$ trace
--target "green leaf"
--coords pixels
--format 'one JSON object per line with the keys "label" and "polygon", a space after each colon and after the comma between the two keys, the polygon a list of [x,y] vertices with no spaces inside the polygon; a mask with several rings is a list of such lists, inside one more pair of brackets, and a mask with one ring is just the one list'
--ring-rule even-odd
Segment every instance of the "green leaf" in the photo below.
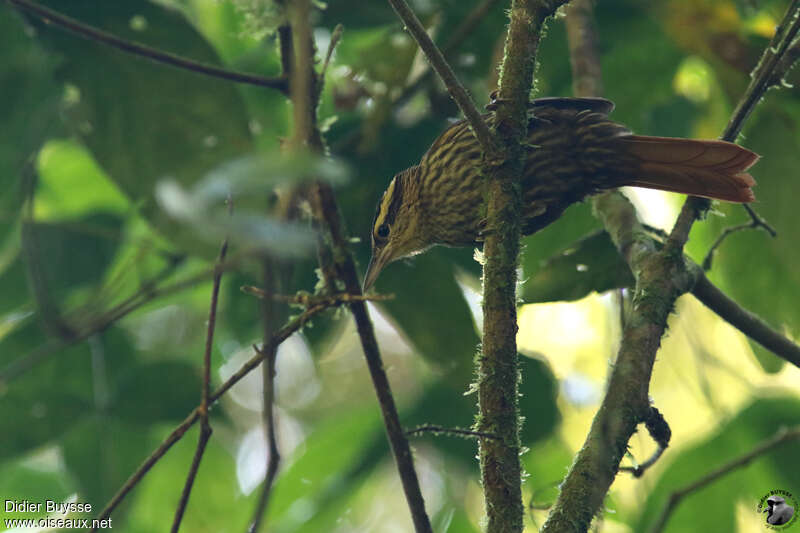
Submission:
{"label": "green leaf", "polygon": [[602,292],[613,289],[633,286],[634,280],[628,267],[605,231],[596,231],[577,241],[546,261],[536,274],[525,281],[522,290],[523,303],[547,302],[563,300],[569,301],[580,299],[592,292]]}
{"label": "green leaf", "polygon": [[16,387],[0,396],[0,406],[5,414],[0,421],[0,431],[4,436],[4,444],[0,453],[0,458],[12,457],[44,445],[68,430],[88,411],[91,405],[90,401],[83,395],[59,388],[53,388],[49,391],[40,389],[34,390]]}
{"label": "green leaf", "polygon": [[165,421],[179,421],[184,419],[200,401],[201,389],[201,382],[197,366],[177,361],[162,361],[142,365],[129,369],[125,378],[121,380],[117,391],[110,403],[110,413],[129,423],[146,424]]}
{"label": "green leaf", "polygon": [[34,155],[45,138],[61,131],[52,117],[58,112],[59,87],[50,80],[55,62],[31,37],[22,20],[11,8],[6,7],[0,21],[0,113],[4,124],[0,131],[0,188],[3,192],[0,196],[0,242],[4,241],[12,227],[23,202],[23,192],[21,186],[23,175],[30,179],[30,173],[24,170],[26,165]]}
{"label": "green leaf", "polygon": [[14,257],[5,269],[0,269],[0,292],[3,296],[0,300],[0,323],[1,325],[3,316],[14,311],[23,313],[32,309],[28,285],[26,265],[17,251],[15,259]]}
{"label": "green leaf", "polygon": [[[255,503],[256,493],[246,496],[242,495],[236,476],[236,464],[230,448],[231,443],[219,434],[226,433],[214,425],[216,430],[209,442],[201,462],[181,527],[181,531],[194,532],[223,532],[246,531]],[[128,496],[128,514],[119,527],[127,533],[147,533],[163,529],[165,522],[171,522],[179,500],[198,441],[198,425],[177,442],[148,474],[133,493]],[[149,432],[149,439],[139,434],[136,439],[148,445],[132,456],[140,463],[173,428],[169,427],[162,431]],[[135,466],[123,474],[128,475],[134,471]],[[117,453],[126,451],[121,449]]]}
{"label": "green leaf", "polygon": [[[682,124],[673,122],[670,114],[662,111],[663,106],[680,106],[680,116],[689,117],[685,112],[688,104],[683,98],[676,96],[672,87],[673,78],[685,55],[665,32],[661,25],[647,13],[641,3],[625,0],[608,5],[598,4],[596,15],[600,38],[601,58],[605,96],[617,103],[612,118],[623,123],[639,134],[687,136],[691,125],[688,121]],[[668,124],[662,124],[658,118],[671,120]]]}
{"label": "green leaf", "polygon": [[562,250],[568,245],[594,230],[599,228],[600,224],[592,214],[589,202],[584,202],[569,207],[563,215],[556,221],[535,234],[524,238],[521,260],[523,271],[523,280],[535,278],[540,270],[546,265],[547,260]]}
{"label": "green leaf", "polygon": [[[73,483],[69,479],[67,474],[46,459],[11,462],[0,466],[0,493],[14,496],[9,498],[17,501],[26,500],[36,503],[43,502],[47,499],[59,502],[66,500],[74,491]],[[24,513],[20,512],[12,513],[6,512],[4,507],[0,514],[4,518],[15,518],[26,519],[48,516],[43,504],[40,513]]]}
{"label": "green leaf", "polygon": [[[380,438],[382,453],[388,453],[388,445],[381,431],[377,408],[371,407],[342,413],[341,417],[324,422],[308,437],[304,446],[299,448],[297,455],[287,461],[288,468],[280,473],[273,490],[273,495],[268,512],[270,519],[279,522],[288,530],[293,530],[308,520],[308,517],[291,513],[291,506],[301,499],[316,513],[334,513],[338,517],[344,512],[343,508],[330,505],[357,487],[356,482],[364,471],[364,461],[372,465],[376,464],[373,454],[365,451],[370,449],[375,437]],[[303,525],[308,528],[315,520],[311,520]]]}
{"label": "green leaf", "polygon": [[[93,509],[101,510],[155,446],[147,439],[143,438],[141,427],[126,424],[113,417],[107,417],[100,413],[95,413],[78,422],[73,422],[62,443],[64,463],[69,471],[76,479],[80,501],[91,504]],[[114,520],[121,520],[123,512],[115,512]],[[128,505],[123,505],[121,509],[125,509]]]}
{"label": "green leaf", "polygon": [[[795,397],[782,396],[757,400],[745,408],[712,435],[671,459],[669,449],[661,460],[673,461],[659,478],[643,507],[634,531],[648,531],[658,517],[671,492],[680,489],[750,451],[758,444],[774,435],[779,428],[800,425],[800,401]],[[745,501],[754,512],[760,498],[770,490],[780,488],[792,490],[800,476],[800,462],[796,458],[797,442],[788,442],[753,460],[745,467],[732,470],[723,478],[684,498],[672,514],[665,531],[735,531],[736,502]]]}
{"label": "green leaf", "polygon": [[[93,41],[77,37],[58,28],[35,21],[35,25],[42,44],[63,56],[59,79],[75,89],[68,111],[69,121],[101,166],[130,199],[155,226],[174,238],[176,230],[158,210],[154,200],[155,183],[169,177],[184,185],[193,183],[219,163],[250,152],[252,145],[245,108],[240,95],[232,83],[132,56]],[[77,0],[68,2],[49,1],[48,5],[74,18],[118,36],[207,63],[219,64],[219,59],[204,38],[177,12],[143,0],[134,0],[121,3]]]}
{"label": "green leaf", "polygon": [[4,446],[0,447],[0,459],[17,456],[60,439],[64,434],[103,406],[108,396],[116,394],[118,383],[126,376],[133,363],[134,354],[129,339],[121,330],[113,328],[94,336],[90,340],[61,348],[46,336],[36,319],[30,318],[23,321],[0,341],[0,368],[5,370],[12,363],[26,369],[0,387],[0,411],[7,414],[0,418],[0,432],[7,436]]}
{"label": "green leaf", "polygon": [[[794,200],[800,193],[800,180],[794,179],[800,160],[796,147],[800,139],[800,131],[797,126],[800,115],[800,107],[791,97],[781,98],[779,93],[769,93],[767,102],[755,114],[746,130],[746,146],[763,156],[751,171],[758,181],[755,191],[757,202],[753,207],[777,229],[778,237],[772,238],[764,231],[744,230],[731,235],[718,247],[709,277],[742,306],[761,317],[779,331],[784,330],[791,336],[797,337],[800,332],[800,271],[795,266],[800,263],[800,249],[795,245],[797,236],[797,206]],[[726,217],[712,215],[693,232],[689,245],[690,255],[701,262],[711,241],[727,227],[745,222],[750,219],[739,206],[721,204],[715,208]],[[766,350],[757,349],[757,354],[762,357],[765,369],[776,370],[783,364],[772,356],[767,356]]]}
{"label": "green leaf", "polygon": [[461,290],[454,277],[452,265],[446,258],[448,250],[437,250],[413,258],[411,265],[397,264],[390,265],[377,281],[376,286],[380,293],[394,293],[396,297],[381,304],[399,328],[405,333],[412,344],[426,360],[436,363],[441,369],[454,375],[456,380],[464,381],[472,376],[472,361],[479,339],[472,317]]}
{"label": "green leaf", "polygon": [[[525,446],[529,446],[552,434],[559,417],[556,403],[557,383],[552,373],[545,363],[540,360],[519,355],[519,366],[521,375],[519,409],[524,421],[520,434],[521,443]],[[475,394],[465,394],[470,387],[469,381],[458,381],[456,376],[449,374],[427,386],[424,393],[403,417],[403,424],[410,428],[425,425],[434,425],[446,428],[471,428],[477,412],[477,398]],[[463,467],[477,471],[478,464],[475,458],[477,444],[475,439],[443,434],[427,434],[413,437],[414,440],[423,440],[460,462]]]}
{"label": "green leaf", "polygon": [[108,213],[93,213],[88,216],[75,220],[52,222],[30,222],[23,225],[23,248],[34,284],[50,292],[60,293],[88,284],[94,284],[103,279],[105,271],[113,258],[120,241],[123,221],[119,216]]}
{"label": "green leaf", "polygon": [[[43,147],[39,154],[37,170],[39,177],[35,197],[34,217],[38,220],[54,220],[78,218],[99,211],[116,213],[122,216],[129,208],[129,202],[117,187],[103,171],[84,146],[73,140],[49,140]],[[76,190],[85,192],[77,195]]]}

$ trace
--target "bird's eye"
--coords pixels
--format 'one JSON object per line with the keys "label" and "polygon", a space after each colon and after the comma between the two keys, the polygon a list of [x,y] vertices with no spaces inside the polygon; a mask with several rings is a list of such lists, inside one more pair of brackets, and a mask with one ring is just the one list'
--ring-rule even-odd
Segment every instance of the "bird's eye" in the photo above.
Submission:
{"label": "bird's eye", "polygon": [[378,227],[377,232],[377,236],[381,238],[386,238],[389,236],[390,230],[388,225],[387,224],[383,224]]}

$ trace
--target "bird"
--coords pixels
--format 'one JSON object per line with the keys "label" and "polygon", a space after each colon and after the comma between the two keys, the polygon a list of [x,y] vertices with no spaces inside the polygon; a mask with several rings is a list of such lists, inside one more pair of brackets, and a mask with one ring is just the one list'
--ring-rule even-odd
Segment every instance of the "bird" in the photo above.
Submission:
{"label": "bird", "polygon": [[[740,203],[752,202],[755,198],[751,188],[756,182],[747,171],[759,158],[757,154],[736,144],[717,140],[702,140],[634,135],[628,128],[608,118],[615,105],[605,98],[571,98],[550,97],[531,100],[528,105],[528,130],[524,142],[524,168],[521,176],[522,198],[521,228],[523,236],[532,234],[558,219],[567,207],[591,194],[623,186],[651,188]],[[482,150],[467,121],[461,120],[448,127],[432,144],[418,164],[396,174],[378,202],[371,228],[371,258],[366,271],[363,288],[368,291],[388,263],[423,252],[434,245],[459,246],[477,246],[492,229],[486,227],[485,206],[488,184],[481,172]],[[490,102],[483,117],[490,129],[496,125],[496,102]]]}
{"label": "bird", "polygon": [[792,517],[794,513],[794,508],[786,503],[784,498],[780,496],[770,496],[767,500],[767,506],[763,512],[767,512],[767,522],[772,525],[782,525],[787,523]]}

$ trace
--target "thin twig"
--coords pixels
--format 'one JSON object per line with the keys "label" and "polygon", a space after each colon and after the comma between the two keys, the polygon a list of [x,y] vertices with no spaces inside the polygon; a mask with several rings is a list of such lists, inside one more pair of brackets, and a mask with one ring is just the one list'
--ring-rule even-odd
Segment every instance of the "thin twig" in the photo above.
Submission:
{"label": "thin twig", "polygon": [[424,52],[432,67],[440,77],[472,128],[485,154],[493,155],[495,151],[495,142],[492,134],[465,88],[457,78],[452,69],[445,59],[442,53],[434,43],[412,10],[404,0],[387,0],[403,22],[409,32]]}
{"label": "thin twig", "polygon": [[435,435],[450,435],[454,436],[478,438],[499,439],[500,437],[491,433],[459,428],[450,428],[442,426],[428,424],[420,426],[406,432],[406,436],[413,436],[428,433],[432,433]]}
{"label": "thin twig", "polygon": [[[704,271],[708,271],[712,268],[712,264],[714,257],[716,251],[727,237],[732,234],[747,229],[755,229],[761,227],[766,230],[769,226],[763,222],[761,223],[757,222],[755,218],[752,218],[750,222],[725,228],[709,249],[702,263],[702,267]],[[758,213],[752,212],[757,217]]]}
{"label": "thin twig", "polygon": [[208,443],[212,434],[212,430],[208,420],[207,412],[200,415],[200,422],[201,426],[197,446],[177,508],[175,514],[171,529],[171,533],[177,533],[179,529],[191,492],[203,456]]}
{"label": "thin twig", "polygon": [[[720,139],[734,143],[748,118],[769,88],[775,85],[776,79],[781,80],[791,66],[782,60],[800,32],[800,0],[793,0],[786,12],[771,41],[764,51],[756,67],[751,75],[751,81],[737,105]],[[681,250],[688,239],[689,233],[694,222],[709,205],[709,200],[689,196],[684,204],[677,220],[666,243],[667,248],[674,250]],[[749,206],[744,206],[756,227],[762,227],[774,236],[776,231],[768,224]],[[780,73],[779,69],[787,69]]]}
{"label": "thin twig", "polygon": [[337,24],[332,33],[327,51],[325,57],[322,68],[319,74],[320,78],[324,80],[334,51],[341,40],[344,28],[341,24]]}
{"label": "thin twig", "polygon": [[90,324],[78,326],[76,335],[68,339],[50,339],[43,344],[11,362],[0,371],[0,385],[9,383],[44,361],[54,353],[80,342],[91,336],[104,330],[120,319],[156,298],[184,290],[211,278],[213,274],[212,269],[160,289],[155,288],[155,284],[166,276],[165,271],[171,272],[171,266],[167,266],[163,271],[144,282],[138,291],[100,316],[93,319]]}
{"label": "thin twig", "polygon": [[775,435],[759,444],[749,452],[727,463],[715,470],[707,474],[688,485],[671,493],[664,507],[650,533],[660,533],[664,528],[670,516],[680,502],[688,495],[707,486],[722,477],[748,464],[755,459],[782,444],[790,441],[800,439],[800,427],[796,427],[790,430],[782,428]]}
{"label": "thin twig", "polygon": [[34,15],[47,24],[51,23],[88,39],[108,45],[128,53],[193,72],[204,75],[236,82],[274,89],[288,95],[288,80],[285,76],[273,77],[265,77],[252,74],[233,71],[196,61],[134,42],[125,40],[108,33],[85,24],[73,18],[67,16],[28,0],[5,0],[18,9],[27,13]]}
{"label": "thin twig", "polygon": [[[195,408],[189,415],[162,443],[140,466],[128,479],[113,497],[92,523],[97,524],[108,518],[113,511],[125,497],[143,478],[149,471],[186,432],[199,418],[199,408]],[[97,531],[98,526],[93,526],[90,531],[93,533]]]}
{"label": "thin twig", "polygon": [[[171,533],[178,533],[181,523],[202,458],[209,440],[213,432],[209,420],[209,402],[210,390],[211,358],[218,306],[219,294],[223,272],[220,266],[224,263],[228,247],[228,241],[227,236],[222,242],[215,268],[212,287],[203,360],[203,378],[199,411],[201,426],[198,443],[174,517]],[[233,204],[230,195],[227,200],[229,213],[232,214]]]}
{"label": "thin twig", "polygon": [[[466,38],[470,36],[479,23],[483,20],[486,15],[495,4],[499,3],[499,0],[482,0],[464,19],[441,47],[441,51],[445,59],[449,60],[452,55]],[[393,105],[398,106],[402,105],[412,96],[433,76],[434,72],[432,69],[428,68],[417,76],[408,84],[403,89],[393,100]]]}
{"label": "thin twig", "polygon": [[266,358],[262,366],[262,420],[266,445],[265,470],[265,475],[258,501],[255,507],[252,521],[247,533],[256,533],[260,530],[270,499],[273,484],[281,462],[281,457],[277,442],[275,423],[275,386],[277,346],[268,344],[268,340],[272,335],[275,325],[277,310],[275,301],[267,296],[274,292],[279,283],[276,270],[281,270],[273,258],[267,257],[263,261],[262,275],[264,286],[261,310],[264,333],[264,346]]}
{"label": "thin twig", "polygon": [[[266,347],[256,351],[255,355],[243,365],[209,396],[209,405],[212,405],[250,372],[261,364],[266,357],[266,350],[279,345],[299,329],[314,316],[330,307],[329,305],[321,304],[312,307],[290,321],[273,335]],[[201,406],[197,406],[187,417],[140,466],[128,479],[96,518],[98,522],[108,517],[125,497],[141,480],[148,472],[166,453],[200,418]],[[96,531],[95,527],[92,531]]]}

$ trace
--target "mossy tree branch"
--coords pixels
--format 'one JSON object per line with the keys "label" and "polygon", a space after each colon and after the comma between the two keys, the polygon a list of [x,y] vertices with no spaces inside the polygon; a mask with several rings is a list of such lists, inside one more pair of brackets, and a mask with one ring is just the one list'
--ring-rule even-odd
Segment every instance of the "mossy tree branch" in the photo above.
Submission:
{"label": "mossy tree branch", "polygon": [[[688,200],[665,246],[659,250],[637,219],[635,209],[625,197],[612,191],[593,199],[594,208],[616,246],[630,266],[636,281],[631,314],[624,330],[620,350],[609,380],[607,392],[586,439],[561,487],[561,492],[543,527],[542,532],[582,532],[587,531],[616,475],[629,440],[639,423],[645,419],[650,409],[648,389],[656,354],[666,327],[667,319],[678,297],[694,288],[702,275],[701,269],[685,259],[682,250],[692,223],[702,207],[692,197]],[[599,66],[587,67],[587,59],[596,58],[595,38],[590,16],[591,0],[575,0],[568,15],[570,47],[573,52],[584,51],[581,57],[572,56],[574,88],[577,96],[597,96],[586,92],[601,87]],[[763,76],[774,79],[774,69],[780,62],[778,57],[771,69],[757,69],[758,74],[746,92],[731,121],[737,134],[754,104],[760,100],[768,86],[757,79]],[[784,30],[795,15],[791,8],[781,26]],[[777,50],[771,46],[765,52],[765,57]],[[588,56],[586,49],[595,49]],[[779,29],[778,33],[786,35],[786,31]],[[728,135],[734,132],[729,125]]]}
{"label": "mossy tree branch", "polygon": [[521,188],[518,177],[522,174],[524,151],[522,145],[527,133],[528,115],[527,105],[532,87],[536,55],[544,22],[565,0],[512,0],[509,25],[496,105],[496,127],[492,134],[450,67],[404,0],[388,0],[427,57],[469,122],[483,150],[484,156],[483,173],[489,181],[486,218],[488,230],[484,245],[483,294],[484,329],[478,372],[479,417],[476,423],[478,432],[495,435],[497,439],[480,439],[480,461],[489,532],[515,532],[523,529],[519,432],[518,391],[516,289],[520,234]]}
{"label": "mossy tree branch", "polygon": [[512,0],[509,25],[500,77],[496,114],[496,142],[500,150],[497,159],[488,158],[483,168],[489,182],[486,220],[489,230],[484,244],[483,295],[484,331],[478,371],[479,416],[476,426],[479,431],[497,435],[500,439],[480,439],[480,460],[489,532],[521,531],[523,526],[519,430],[518,385],[516,292],[522,196],[520,177],[523,173],[524,151],[523,142],[527,135],[528,123],[527,105],[533,80],[537,51],[544,22],[562,2],[549,2],[526,0]]}

